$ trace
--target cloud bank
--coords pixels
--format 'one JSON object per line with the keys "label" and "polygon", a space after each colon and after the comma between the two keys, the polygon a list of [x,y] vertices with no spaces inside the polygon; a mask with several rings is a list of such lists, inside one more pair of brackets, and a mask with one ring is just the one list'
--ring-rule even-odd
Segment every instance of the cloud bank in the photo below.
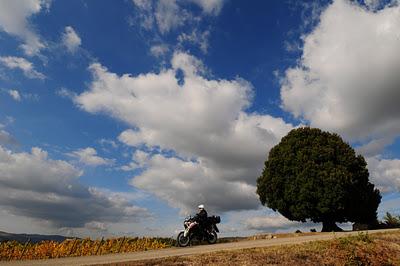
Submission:
{"label": "cloud bank", "polygon": [[48,158],[48,153],[39,148],[32,148],[30,153],[16,153],[0,146],[0,208],[12,214],[27,217],[46,223],[50,226],[57,228],[80,228],[98,223],[111,223],[124,221],[137,222],[140,217],[149,217],[146,209],[131,204],[126,198],[94,188],[86,187],[79,183],[79,178],[83,173],[68,162]]}
{"label": "cloud bank", "polygon": [[400,134],[400,107],[398,103],[400,78],[398,74],[400,70],[400,6],[387,7],[377,11],[372,11],[349,1],[341,0],[336,0],[322,12],[319,23],[313,31],[304,37],[303,53],[298,65],[287,70],[282,81],[281,93],[282,107],[297,117],[310,121],[311,126],[337,132],[345,136],[348,140],[363,141],[385,139],[391,139]]}
{"label": "cloud bank", "polygon": [[[158,73],[150,73],[133,76],[127,74],[120,76],[110,72],[104,67],[97,63],[90,66],[94,78],[88,89],[76,97],[75,102],[84,110],[91,113],[104,113],[126,123],[132,128],[121,133],[119,140],[132,147],[142,149],[147,155],[147,160],[141,160],[142,174],[132,178],[130,183],[135,187],[151,192],[174,207],[178,207],[184,212],[190,210],[200,202],[207,204],[214,211],[223,211],[258,208],[259,201],[255,191],[256,179],[261,172],[268,151],[293,127],[279,118],[254,113],[249,114],[244,111],[251,105],[253,89],[250,83],[240,78],[232,80],[220,80],[206,79],[207,71],[202,62],[187,53],[176,52],[171,61],[171,67],[162,70]],[[125,170],[136,167],[138,163],[125,166]]]}

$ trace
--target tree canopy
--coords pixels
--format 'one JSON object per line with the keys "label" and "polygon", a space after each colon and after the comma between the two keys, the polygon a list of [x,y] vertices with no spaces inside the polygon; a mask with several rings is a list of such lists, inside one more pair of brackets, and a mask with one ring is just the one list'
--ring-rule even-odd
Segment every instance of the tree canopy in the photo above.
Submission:
{"label": "tree canopy", "polygon": [[346,222],[369,223],[377,220],[377,209],[381,199],[380,193],[369,180],[369,174],[366,162],[362,155],[357,155],[352,147],[343,141],[339,135],[325,132],[315,128],[304,127],[292,130],[286,136],[282,138],[281,142],[270,150],[262,175],[257,180],[257,192],[262,204],[280,213],[290,220],[305,222],[308,219],[314,222],[323,222],[323,231],[339,230],[335,222]]}

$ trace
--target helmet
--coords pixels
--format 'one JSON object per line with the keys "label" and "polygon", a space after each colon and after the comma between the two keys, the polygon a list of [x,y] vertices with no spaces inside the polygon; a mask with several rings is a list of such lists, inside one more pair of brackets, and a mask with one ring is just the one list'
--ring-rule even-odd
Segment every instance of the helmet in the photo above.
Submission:
{"label": "helmet", "polygon": [[197,207],[200,209],[204,209],[204,205],[202,204]]}

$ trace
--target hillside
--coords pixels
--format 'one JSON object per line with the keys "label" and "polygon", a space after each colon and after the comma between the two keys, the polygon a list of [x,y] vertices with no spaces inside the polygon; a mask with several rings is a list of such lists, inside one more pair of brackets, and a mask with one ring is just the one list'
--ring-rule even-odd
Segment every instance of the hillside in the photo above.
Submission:
{"label": "hillside", "polygon": [[29,238],[31,243],[37,243],[44,240],[51,240],[57,242],[61,242],[68,238],[67,237],[59,235],[51,235],[31,234],[17,234],[0,231],[0,242],[11,240],[14,240],[23,243],[25,243]]}

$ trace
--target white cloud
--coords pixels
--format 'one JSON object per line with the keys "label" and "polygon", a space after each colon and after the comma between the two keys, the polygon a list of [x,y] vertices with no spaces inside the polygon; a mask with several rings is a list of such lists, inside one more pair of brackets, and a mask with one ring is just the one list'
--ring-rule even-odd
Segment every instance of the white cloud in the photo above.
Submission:
{"label": "white cloud", "polygon": [[283,108],[295,116],[310,121],[311,126],[341,133],[347,140],[367,141],[371,140],[383,143],[390,143],[392,139],[400,133],[400,107],[398,103],[400,78],[398,74],[400,70],[400,6],[387,7],[378,11],[371,11],[353,2],[342,0],[336,0],[321,13],[320,22],[312,32],[304,37],[303,54],[297,67],[288,68],[282,81],[281,96]]}
{"label": "white cloud", "polygon": [[[272,233],[277,232],[294,232],[298,230],[306,232],[312,229],[319,231],[323,228],[321,223],[314,223],[310,221],[304,222],[291,221],[286,218],[278,213],[271,213],[266,215],[258,216],[253,216],[245,219],[241,222],[244,226],[244,230],[253,230]],[[352,223],[339,223],[338,226],[344,230],[351,230]]]}
{"label": "white cloud", "polygon": [[204,12],[211,15],[218,15],[220,12],[222,8],[225,1],[226,0],[190,0],[194,3],[201,7],[203,11]]}
{"label": "white cloud", "polygon": [[151,54],[156,57],[161,57],[165,55],[169,50],[168,46],[164,44],[161,44],[157,45],[153,45],[150,49]]}
{"label": "white cloud", "polygon": [[63,88],[58,89],[56,92],[57,95],[61,97],[65,98],[74,99],[72,98],[76,97],[76,93],[75,93],[72,91],[66,88],[62,87]]}
{"label": "white cloud", "polygon": [[[167,40],[163,40],[163,35],[174,36],[178,43],[172,44],[176,47],[183,48],[187,44],[198,46],[205,55],[209,47],[209,38],[212,27],[208,26],[207,30],[200,30],[200,26],[202,22],[211,16],[218,16],[225,1],[223,0],[192,0],[188,1],[180,0],[156,0],[152,1],[134,0],[132,2],[135,7],[135,14],[127,18],[128,24],[132,26],[138,25],[152,35],[153,42],[161,42],[166,43]],[[169,47],[164,44],[150,46],[150,53],[154,56],[159,58],[165,55],[169,51]],[[199,6],[201,10],[192,7]]]}
{"label": "white cloud", "polygon": [[25,76],[32,79],[45,79],[45,76],[41,73],[35,70],[33,64],[24,58],[11,56],[4,56],[0,57],[0,62],[7,67],[11,69],[18,69],[22,70]]}
{"label": "white cloud", "polygon": [[386,147],[393,143],[394,139],[389,136],[386,136],[388,137],[378,139],[374,139],[365,144],[361,146],[356,148],[357,153],[364,155],[362,156],[371,157],[376,156],[380,154],[384,149]]}
{"label": "white cloud", "polygon": [[62,41],[64,46],[67,47],[67,48],[70,53],[74,53],[79,47],[81,44],[81,39],[74,29],[70,26],[67,26],[62,36]]}
{"label": "white cloud", "polygon": [[106,146],[106,145],[110,146],[115,149],[118,148],[118,144],[113,140],[105,139],[103,138],[98,141],[102,146]]}
{"label": "white cloud", "polygon": [[[132,0],[133,3],[140,13],[135,16],[139,20],[142,27],[147,30],[152,30],[156,25],[160,34],[166,34],[184,25],[186,22],[191,23],[202,19],[205,15],[212,16],[217,16],[221,10],[225,1],[223,0],[193,0],[189,1],[175,0],[160,0],[154,1]],[[185,8],[185,5],[191,2],[201,8],[203,12],[200,16],[195,16],[190,10]]]}
{"label": "white cloud", "polygon": [[251,230],[273,231],[275,231],[279,229],[286,229],[292,227],[305,225],[303,223],[288,220],[288,219],[281,215],[279,214],[275,214],[277,215],[261,216],[251,217],[245,220],[244,223],[246,229]]}
{"label": "white cloud", "polygon": [[86,225],[98,222],[105,223],[113,223],[125,221],[135,222],[141,217],[148,217],[147,210],[133,205],[126,199],[98,189],[85,187],[79,183],[79,177],[83,173],[65,161],[49,159],[47,153],[39,148],[32,148],[31,153],[15,153],[0,146],[0,209],[12,214],[30,218],[48,223],[56,228],[69,227],[82,228]]}
{"label": "white cloud", "polygon": [[155,16],[156,21],[159,29],[162,34],[168,33],[170,31],[178,27],[183,25],[184,21],[186,20],[187,14],[184,10],[179,7],[175,0],[159,0],[156,7]]}
{"label": "white cloud", "polygon": [[6,90],[8,89],[0,89],[0,92],[6,93],[16,101],[20,102],[21,101],[24,99],[25,100],[38,101],[40,98],[38,94],[24,93],[20,93],[18,90],[14,89]]}
{"label": "white cloud", "polygon": [[133,4],[137,6],[139,8],[143,10],[151,10],[152,6],[152,1],[150,0],[132,0]]}
{"label": "white cloud", "polygon": [[[133,76],[129,74],[118,76],[99,64],[94,64],[89,67],[93,74],[93,79],[89,89],[76,97],[75,102],[83,109],[92,113],[105,113],[130,125],[134,129],[129,129],[121,133],[119,140],[128,145],[136,147],[144,145],[155,155],[148,155],[148,160],[144,165],[142,174],[132,179],[131,184],[144,190],[152,192],[173,206],[178,207],[183,211],[193,208],[199,200],[205,202],[215,210],[228,210],[256,208],[260,205],[255,192],[255,181],[261,172],[267,153],[292,127],[281,119],[255,113],[247,114],[244,110],[251,104],[252,94],[252,85],[241,78],[233,80],[210,80],[203,76],[207,71],[201,61],[185,53],[176,52],[171,61],[172,68],[162,70],[158,73],[150,73]],[[137,167],[137,163],[125,166],[125,171]],[[176,75],[180,71],[184,72],[182,80],[177,80]],[[166,157],[165,152],[177,155]]]}
{"label": "white cloud", "polygon": [[135,17],[139,20],[142,27],[147,30],[152,30],[156,25],[160,34],[165,34],[183,25],[183,23],[188,17],[188,12],[184,9],[183,9],[178,5],[177,0],[167,0],[149,1],[133,0],[133,3],[137,8],[140,13]]}
{"label": "white cloud", "polygon": [[89,229],[90,230],[105,232],[108,230],[108,226],[104,223],[96,221],[92,221],[85,224],[85,228]]}
{"label": "white cloud", "polygon": [[6,145],[14,145],[18,144],[18,141],[8,132],[2,129],[1,124],[0,125],[0,146],[1,144]]}
{"label": "white cloud", "polygon": [[178,36],[178,40],[180,44],[187,42],[191,43],[195,45],[198,45],[201,51],[205,54],[207,53],[209,45],[208,39],[211,32],[207,30],[203,32],[200,32],[195,29],[189,34],[183,33]]}
{"label": "white cloud", "polygon": [[366,158],[370,175],[371,182],[373,182],[378,188],[382,193],[389,192],[400,192],[400,159],[382,159],[377,156],[374,157]]}
{"label": "white cloud", "polygon": [[41,49],[45,48],[46,45],[41,41],[39,37],[35,32],[29,22],[29,18],[33,15],[38,14],[41,10],[50,8],[50,0],[26,0],[22,1],[8,0],[2,0],[0,3],[0,29],[10,34],[18,37],[22,39],[24,43],[21,47],[27,55],[31,56],[38,54]]}
{"label": "white cloud", "polygon": [[[198,6],[202,9],[204,13],[211,15],[218,15],[222,8],[225,1],[226,0],[190,0],[190,1]],[[142,10],[151,11],[153,7],[153,3],[156,2],[157,5],[160,2],[170,2],[169,5],[172,2],[177,5],[183,4],[182,3],[186,4],[186,2],[181,0],[167,0],[169,1],[161,0],[156,1],[146,0],[132,0],[133,4],[137,7]]]}
{"label": "white cloud", "polygon": [[[259,201],[255,192],[256,188],[246,182],[245,177],[243,181],[237,180],[227,180],[232,177],[223,175],[228,173],[218,172],[218,169],[209,168],[206,163],[186,161],[176,158],[167,158],[161,155],[154,155],[147,163],[145,171],[131,180],[131,184],[138,188],[154,193],[156,196],[168,202],[171,206],[180,208],[182,214],[189,214],[200,203],[205,204],[208,211],[223,211],[247,209],[253,209],[259,207]],[[236,174],[233,169],[232,174]]]}
{"label": "white cloud", "polygon": [[133,0],[133,4],[135,5],[138,10],[138,12],[136,13],[134,18],[131,17],[127,20],[131,27],[135,24],[135,19],[139,21],[141,27],[147,30],[151,30],[155,24],[155,19],[153,9],[153,3],[152,1],[144,0]]}
{"label": "white cloud", "polygon": [[16,90],[8,90],[9,95],[16,101],[21,101],[21,97],[18,91]]}
{"label": "white cloud", "polygon": [[67,154],[70,156],[79,159],[80,162],[87,165],[93,166],[108,165],[112,165],[114,162],[114,160],[105,158],[103,158],[97,155],[97,151],[93,148],[89,147],[83,149],[79,149],[70,153]]}
{"label": "white cloud", "polygon": [[[224,231],[227,229],[236,231],[234,235],[239,236],[247,236],[261,233],[292,232],[299,230],[306,232],[312,229],[321,230],[323,224],[319,223],[314,223],[310,221],[303,223],[304,222],[291,221],[286,218],[277,212],[273,212],[272,210],[260,206],[260,208],[253,210],[248,210],[229,212],[223,216],[223,223],[221,223],[222,235],[232,235],[232,233]],[[339,224],[340,227],[346,230],[350,228],[351,224],[345,223],[347,224]]]}
{"label": "white cloud", "polygon": [[134,154],[132,156],[132,162],[131,162],[127,165],[122,166],[121,169],[121,170],[126,171],[130,171],[147,166],[147,164],[149,160],[149,155],[145,152],[140,150],[136,150]]}

